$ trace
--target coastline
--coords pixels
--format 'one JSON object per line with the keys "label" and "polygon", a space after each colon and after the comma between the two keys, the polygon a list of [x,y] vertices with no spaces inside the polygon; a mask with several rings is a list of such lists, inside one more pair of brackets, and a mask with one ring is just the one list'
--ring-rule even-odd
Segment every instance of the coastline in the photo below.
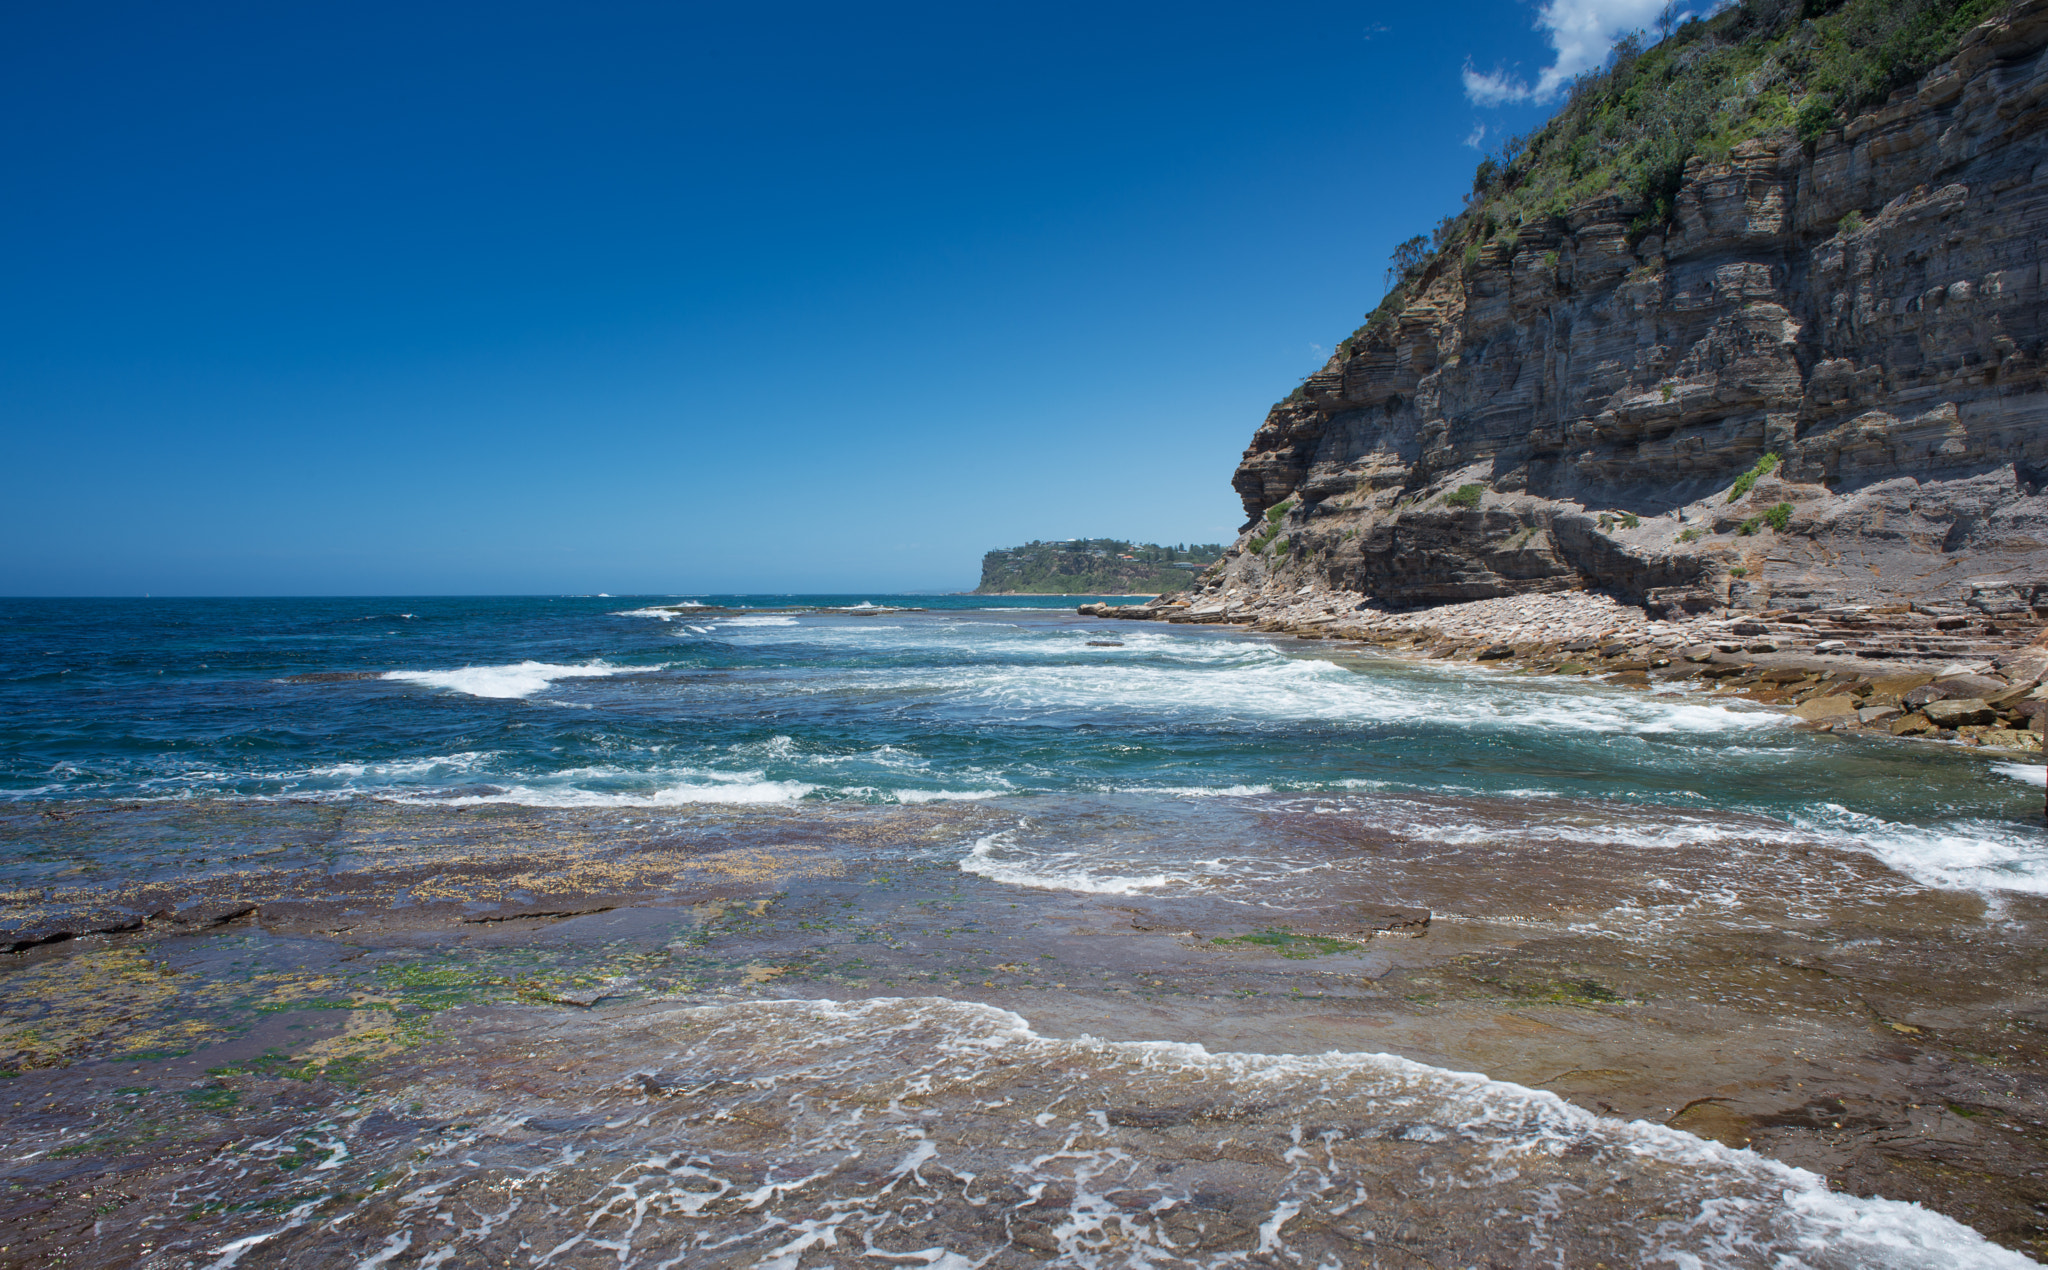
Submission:
{"label": "coastline", "polygon": [[[696,1017],[749,1029],[802,1004],[895,1012],[903,1028],[1010,1011],[1038,1034],[1087,1044],[1200,1045],[1223,1062],[1417,1063],[1553,1094],[1589,1114],[1578,1133],[1664,1126],[1819,1174],[1844,1195],[1915,1201],[2030,1253],[2047,1247],[2032,1222],[2048,1151],[2034,1094],[2044,1066],[2032,969],[2048,944],[2048,899],[2016,893],[1992,911],[1982,896],[1911,886],[1870,855],[1816,843],[1786,848],[1755,818],[1716,815],[1688,822],[1728,836],[1634,855],[1603,841],[1521,836],[1520,826],[1586,814],[1587,805],[1440,796],[1405,830],[1376,817],[1370,802],[1312,816],[1333,865],[1369,852],[1371,873],[1313,898],[1276,896],[1256,911],[1198,894],[1093,893],[1015,886],[919,850],[996,831],[1016,813],[991,804],[709,812],[656,830],[633,814],[356,804],[330,809],[361,870],[339,876],[309,862],[302,894],[282,878],[221,878],[176,913],[261,885],[279,900],[220,915],[211,931],[170,919],[28,950],[9,984],[40,1057],[18,1058],[5,1134],[25,1156],[4,1173],[17,1189],[13,1250],[54,1259],[78,1224],[100,1223],[93,1247],[66,1264],[201,1267],[243,1239],[256,1266],[345,1251],[360,1259],[385,1239],[459,1237],[431,1208],[392,1211],[387,1199],[450,1178],[475,1189],[502,1184],[491,1153],[562,1162],[552,1185],[566,1211],[466,1235],[495,1260],[518,1238],[574,1236],[583,1195],[611,1193],[570,1166],[642,1105],[689,1097],[675,1025]],[[1211,1119],[1278,1160],[1297,1112],[1261,1128],[1244,1112],[1202,1111],[1177,1085],[1108,1105],[1119,1149],[1193,1168]],[[220,826],[307,814],[278,805],[191,804],[147,813]],[[1213,827],[1233,838],[1272,832],[1293,814],[1285,797],[1253,798]],[[1480,1235],[1407,1227],[1405,1247],[1463,1265]],[[263,1144],[310,1135],[321,1169],[270,1163]],[[1654,1218],[1666,1201],[1612,1192],[1620,1229]],[[932,1229],[933,1238],[966,1243],[989,1230],[973,1208]],[[1064,1214],[1058,1195],[1026,1212],[1019,1252]],[[1434,829],[1447,819],[1485,827],[1480,838],[1448,845]],[[1309,1209],[1289,1229],[1303,1239],[1335,1220]],[[1262,1219],[1262,1191],[1217,1189]],[[233,1200],[160,1211],[166,1193]],[[808,1032],[777,1042],[818,1052],[831,1038]],[[1256,1221],[1219,1228],[1249,1249]],[[482,834],[519,852],[478,856]],[[770,1055],[722,1059],[752,1071]]]}
{"label": "coastline", "polygon": [[1163,597],[1141,605],[1086,604],[1076,610],[1085,617],[1236,626],[1271,634],[1365,646],[1403,658],[1484,663],[1518,675],[1591,677],[1634,688],[1697,686],[1789,711],[1809,730],[1955,743],[2025,757],[2042,755],[2048,700],[2048,623],[2033,615],[1902,604],[1659,617],[1600,593],[1565,591],[1467,601],[1397,612],[1354,593],[1303,586],[1293,590],[1189,599]]}
{"label": "coastline", "polygon": [[[223,793],[224,780],[20,799],[0,813],[17,869],[0,902],[10,1007],[0,1034],[12,1204],[0,1240],[25,1262],[199,1270],[241,1248],[241,1268],[374,1259],[382,1248],[491,1264],[596,1233],[664,1256],[732,1236],[736,1265],[767,1259],[792,1226],[836,1220],[874,1172],[859,1164],[800,1189],[811,1128],[718,1118],[747,1079],[781,1079],[793,1054],[834,1066],[875,1061],[861,1023],[903,1070],[928,1070],[992,1027],[1068,1072],[1073,1100],[1027,1061],[989,1075],[976,1107],[916,1093],[850,1145],[883,1167],[918,1147],[897,1130],[925,1125],[938,1158],[891,1193],[922,1207],[955,1171],[1005,1179],[1066,1142],[1172,1166],[1144,1183],[1182,1189],[1161,1230],[1226,1255],[1254,1253],[1268,1224],[1312,1265],[1364,1230],[1434,1264],[1518,1264],[1526,1228],[1487,1223],[1553,1181],[1591,1192],[1604,1215],[1561,1232],[1571,1264],[1641,1264],[1638,1239],[1780,1167],[1804,1169],[1801,1194],[1898,1218],[1902,1200],[2036,1256],[2048,1158],[2038,971],[2048,938],[2048,839],[2011,821],[2036,801],[1993,765],[1933,751],[1849,754],[1733,701],[1609,693],[1477,668],[1446,675],[1222,631],[1152,639],[1050,601],[964,623],[936,610],[881,624],[734,602],[720,614],[593,605],[579,618],[535,602],[524,640],[508,638],[502,611],[408,603],[423,624],[361,652],[341,622],[382,606],[290,605],[289,618],[345,634],[286,661],[241,610],[139,688],[174,706],[261,700],[263,721],[361,728]],[[1503,1142],[1567,1170],[1471,1193],[1482,1214],[1415,1189],[1361,1214],[1288,1187],[1297,1126],[1334,1125],[1357,1160],[1461,1169],[1463,1111],[1433,1101],[1445,1081],[1553,1118],[1571,1149],[1515,1128]],[[930,1207],[914,1241],[1034,1265],[1101,1209],[1095,1193],[1048,1175],[1043,1195]],[[612,1211],[616,1162],[682,1155],[725,1181],[675,1179],[690,1204],[635,1227]],[[1611,602],[1581,595],[1530,610],[1515,641],[1618,626]],[[1364,1090],[1301,1121],[1308,1063],[1348,1081],[1414,1078],[1418,1103]],[[1125,1082],[1124,1056],[1191,1053],[1206,1084]],[[1489,608],[1431,615],[1437,635],[1507,638],[1519,623]],[[534,764],[445,750],[450,719],[467,744],[585,746]],[[1737,1234],[1774,1241],[1802,1217],[1765,1189]],[[1392,641],[1419,616],[1338,612]],[[1263,615],[1325,635],[1310,613],[1296,592]],[[834,695],[790,691],[787,669],[804,657]],[[248,644],[262,660],[213,679],[206,664]],[[513,1184],[541,1202],[479,1227]],[[898,1092],[860,1084],[829,1096],[885,1107]],[[394,761],[364,758],[389,737],[411,738]],[[1151,1222],[1149,1189],[1114,1219]],[[710,738],[677,753],[674,720]],[[1842,815],[1787,813],[1819,797]],[[1101,652],[1104,628],[1139,636]]]}

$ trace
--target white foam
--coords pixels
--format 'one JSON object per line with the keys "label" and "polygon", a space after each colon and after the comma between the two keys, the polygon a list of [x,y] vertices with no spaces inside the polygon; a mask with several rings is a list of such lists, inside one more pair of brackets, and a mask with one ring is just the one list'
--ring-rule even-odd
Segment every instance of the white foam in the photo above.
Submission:
{"label": "white foam", "polygon": [[770,616],[745,616],[719,619],[717,626],[722,627],[790,627],[799,625],[798,620],[791,616],[772,615]]}
{"label": "white foam", "polygon": [[602,661],[578,665],[559,665],[529,660],[509,665],[474,667],[442,671],[390,671],[381,675],[383,679],[451,690],[482,698],[510,699],[523,698],[545,689],[558,680],[576,678],[602,678],[624,673],[641,673],[654,668],[631,668],[611,666]]}
{"label": "white foam", "polygon": [[1274,786],[1263,784],[1238,784],[1227,786],[1138,786],[1118,787],[1112,792],[1192,798],[1227,797],[1247,797],[1274,793]]}
{"label": "white foam", "polygon": [[706,607],[696,603],[684,603],[671,606],[658,606],[614,612],[612,616],[653,618],[663,621],[672,621],[683,615],[679,610]]}
{"label": "white foam", "polygon": [[643,792],[594,790],[572,786],[556,787],[501,783],[502,792],[454,797],[422,798],[394,797],[395,802],[424,802],[442,806],[501,804],[541,807],[587,807],[620,808],[675,806],[695,804],[779,804],[799,801],[819,789],[815,785],[789,780],[762,780],[755,773],[753,780],[743,776],[703,783],[668,785]]}
{"label": "white foam", "polygon": [[338,780],[357,781],[367,778],[375,782],[449,776],[472,773],[500,756],[496,751],[468,751],[454,754],[374,762],[329,764],[291,772],[258,773],[257,779],[293,782],[307,780]]}
{"label": "white foam", "polygon": [[1126,647],[1114,662],[1086,656],[1071,634],[995,634],[982,627],[975,640],[951,639],[926,627],[907,640],[872,631],[854,638],[928,651],[956,648],[990,660],[966,673],[899,672],[891,682],[899,689],[927,691],[1015,718],[1086,712],[1248,723],[1321,721],[1362,726],[1411,725],[1480,729],[1529,729],[1558,733],[1711,735],[1787,728],[1792,720],[1770,709],[1681,697],[1658,698],[1598,685],[1548,687],[1530,683],[1504,693],[1499,684],[1412,666],[1363,675],[1326,659],[1290,657],[1262,643],[1121,631]]}
{"label": "white foam", "polygon": [[892,792],[896,801],[907,805],[943,801],[974,801],[992,799],[1006,796],[1012,791],[1006,790],[957,791],[943,790],[899,789]]}
{"label": "white foam", "polygon": [[1832,804],[1821,804],[1799,820],[1810,828],[1829,832],[1834,845],[1856,846],[1924,885],[1942,889],[2048,894],[2048,835],[2035,827],[1984,819],[1962,819],[1927,827],[1897,823]]}
{"label": "white foam", "polygon": [[[1651,1122],[1603,1118],[1548,1092],[1379,1053],[1267,1054],[1211,1051],[1196,1043],[1047,1038],[1019,1014],[970,1001],[882,997],[854,1001],[770,1000],[687,1007],[634,1019],[636,1034],[674,1038],[654,1059],[671,1076],[660,1095],[618,1094],[581,1128],[508,1136],[505,1118],[482,1106],[443,1148],[406,1164],[407,1204],[379,1209],[393,1242],[441,1245],[433,1260],[473,1256],[502,1221],[531,1238],[539,1265],[570,1255],[672,1267],[719,1249],[722,1262],[793,1268],[807,1248],[866,1249],[862,1259],[957,1268],[1025,1255],[1000,1217],[1028,1208],[1044,1238],[1042,1262],[1077,1267],[1317,1265],[1339,1221],[1354,1264],[1366,1264],[1381,1234],[1407,1230],[1441,1249],[1470,1246],[1456,1261],[1562,1266],[1606,1249],[1607,1264],[1898,1270],[2012,1270],[2035,1263],[1920,1205],[1834,1193],[1819,1175]],[[1210,1186],[1236,1217],[1214,1248],[1174,1240],[1171,1225]],[[1113,1118],[1117,1107],[1228,1108],[1229,1115],[1158,1128]],[[476,1194],[526,1185],[549,1197],[477,1224]],[[753,1135],[744,1151],[710,1149],[705,1127],[744,1113]],[[1019,1191],[1024,1201],[987,1210],[990,1186]],[[1628,1189],[1598,1189],[1601,1178],[1627,1177]]]}
{"label": "white foam", "polygon": [[1997,762],[1990,765],[1993,770],[2023,783],[2039,787],[2048,784],[2048,768],[2039,763]]}
{"label": "white foam", "polygon": [[1005,830],[976,839],[966,856],[958,862],[959,869],[1005,883],[1028,888],[1122,895],[1191,880],[1187,874],[1157,873],[1110,873],[1072,865],[1087,858],[1082,852],[1020,853],[1015,848],[1016,830]]}

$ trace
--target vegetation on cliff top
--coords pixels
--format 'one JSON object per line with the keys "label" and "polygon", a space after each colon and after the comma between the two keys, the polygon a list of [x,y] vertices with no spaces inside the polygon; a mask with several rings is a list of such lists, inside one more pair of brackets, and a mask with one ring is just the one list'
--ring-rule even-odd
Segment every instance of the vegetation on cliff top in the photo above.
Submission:
{"label": "vegetation on cliff top", "polygon": [[1473,269],[1490,243],[1511,252],[1525,228],[1547,227],[1578,205],[1617,192],[1631,210],[1635,233],[1654,233],[1672,219],[1686,163],[1696,157],[1723,162],[1735,145],[1759,136],[1796,133],[1808,145],[1912,82],[1955,51],[1963,34],[2005,7],[2008,0],[1746,0],[1711,17],[1669,26],[1654,44],[1640,31],[1617,43],[1607,67],[1573,81],[1564,104],[1546,124],[1480,161],[1465,209],[1444,219],[1429,237],[1418,235],[1397,247],[1388,269],[1386,295],[1361,328],[1339,346],[1340,355],[1350,355],[1374,330],[1388,327],[1413,295],[1454,261]]}
{"label": "vegetation on cliff top", "polygon": [[1222,544],[1145,545],[1112,538],[1049,542],[1034,541],[1019,547],[985,553],[979,594],[1142,594],[1171,592],[1187,588],[1199,572],[1222,556]]}

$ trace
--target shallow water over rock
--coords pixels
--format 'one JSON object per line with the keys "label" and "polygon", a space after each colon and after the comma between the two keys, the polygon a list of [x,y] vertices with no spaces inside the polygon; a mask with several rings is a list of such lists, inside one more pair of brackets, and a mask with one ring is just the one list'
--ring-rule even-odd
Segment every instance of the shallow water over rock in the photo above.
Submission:
{"label": "shallow water over rock", "polygon": [[[1770,713],[1594,685],[1516,687],[1484,670],[1404,665],[1212,632],[1122,632],[1125,648],[1091,648],[1098,626],[1066,614],[734,612],[652,618],[418,604],[324,635],[325,609],[269,612],[221,678],[235,634],[199,621],[167,644],[193,663],[158,697],[118,664],[89,693],[34,679],[9,739],[14,797],[0,816],[0,922],[10,934],[0,1096],[0,1257],[95,1266],[715,1265],[1210,1264],[1992,1264],[2048,1245],[2048,1004],[2047,848],[2026,782],[1972,755],[1792,734]],[[410,649],[363,633],[434,622]],[[27,770],[35,746],[68,749],[70,767]]]}

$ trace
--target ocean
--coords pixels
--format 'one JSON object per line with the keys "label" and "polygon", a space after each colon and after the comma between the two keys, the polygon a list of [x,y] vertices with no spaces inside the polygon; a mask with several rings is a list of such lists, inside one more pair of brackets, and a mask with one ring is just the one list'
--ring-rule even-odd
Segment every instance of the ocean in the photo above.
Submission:
{"label": "ocean", "polygon": [[[132,1066],[168,1108],[152,1121],[233,1141],[179,1162],[104,1231],[105,1264],[210,1265],[1423,1265],[2017,1265],[2030,1236],[1906,1178],[1894,1130],[1946,1096],[1907,1093],[1911,1075],[1857,1072],[1881,1126],[1797,1121],[1816,1052],[1953,1041],[1952,1051],[1872,1052],[1904,1073],[1966,1068],[2033,981],[2048,874],[2039,767],[1955,748],[1798,732],[1786,715],[1700,689],[1639,690],[1227,630],[1079,618],[1074,597],[843,595],[0,601],[0,887],[19,940],[13,1070],[54,1105],[7,1131],[16,1185],[88,1143],[110,1160],[139,1147],[105,1127],[150,1117],[103,1091]],[[179,977],[133,1010],[154,1041],[52,1040],[88,965]],[[646,860],[657,847],[683,863],[656,883],[550,874],[536,860]],[[326,986],[247,1005],[233,1020],[221,991],[265,976]],[[128,913],[98,934],[34,943],[50,913]],[[544,999],[502,965],[537,954],[566,987]],[[375,872],[383,900],[292,918]],[[208,929],[170,919],[200,899],[250,913]],[[1960,995],[1925,959],[1989,957]],[[1989,1132],[1967,1105],[1941,1133]],[[356,1075],[304,1064],[323,1045]],[[348,1050],[381,1011],[388,1038]]]}

